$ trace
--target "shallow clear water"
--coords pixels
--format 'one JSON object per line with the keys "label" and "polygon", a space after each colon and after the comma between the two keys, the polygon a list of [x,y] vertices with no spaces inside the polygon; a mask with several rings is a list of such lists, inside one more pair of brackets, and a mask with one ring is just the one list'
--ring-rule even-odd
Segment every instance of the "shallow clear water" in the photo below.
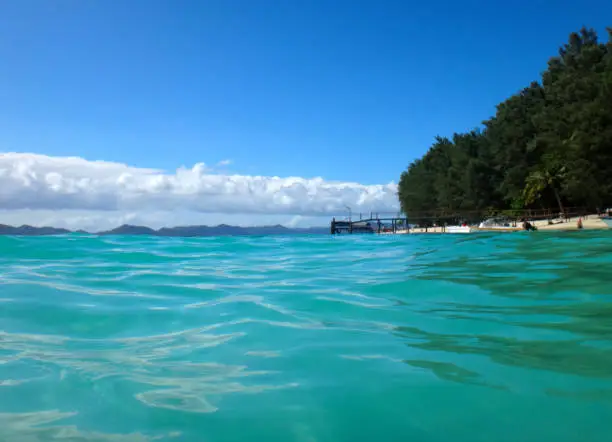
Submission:
{"label": "shallow clear water", "polygon": [[608,441],[612,413],[612,235],[608,232],[570,232],[555,234],[536,233],[408,236],[178,238],[65,236],[61,237],[0,237],[0,441],[238,441],[484,441]]}

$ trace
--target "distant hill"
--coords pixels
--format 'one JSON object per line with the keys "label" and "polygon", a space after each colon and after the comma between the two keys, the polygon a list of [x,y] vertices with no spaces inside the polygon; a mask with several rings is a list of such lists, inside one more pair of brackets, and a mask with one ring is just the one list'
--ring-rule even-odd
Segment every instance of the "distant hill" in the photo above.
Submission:
{"label": "distant hill", "polygon": [[[216,226],[189,226],[165,227],[157,230],[144,226],[137,226],[125,224],[110,230],[101,232],[93,233],[99,235],[143,235],[173,237],[231,236],[258,235],[281,235],[304,234],[329,234],[329,227],[296,228],[289,228],[281,225],[252,227],[246,227],[232,226],[223,224]],[[27,225],[17,227],[0,224],[0,235],[29,236],[56,235],[74,233],[91,234],[82,230],[74,232],[66,229],[48,227],[35,227]]]}
{"label": "distant hill", "polygon": [[325,227],[299,228],[288,228],[282,225],[266,226],[242,227],[222,224],[217,226],[207,226],[203,225],[189,226],[166,227],[156,230],[143,226],[123,225],[111,230],[98,233],[101,235],[146,235],[161,236],[184,237],[219,236],[254,235],[304,234],[324,234],[329,233],[329,228]]}
{"label": "distant hill", "polygon": [[35,227],[27,225],[24,225],[17,227],[1,224],[0,225],[0,235],[9,235],[30,236],[57,235],[71,233],[69,230],[60,228],[46,227]]}
{"label": "distant hill", "polygon": [[156,231],[148,227],[142,226],[136,226],[125,224],[108,231],[99,232],[98,235],[155,235]]}

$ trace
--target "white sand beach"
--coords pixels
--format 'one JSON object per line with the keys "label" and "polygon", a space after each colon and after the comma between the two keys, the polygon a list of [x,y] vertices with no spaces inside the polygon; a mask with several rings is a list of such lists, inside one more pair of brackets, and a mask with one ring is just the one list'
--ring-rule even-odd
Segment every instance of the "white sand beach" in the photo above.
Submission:
{"label": "white sand beach", "polygon": [[[537,227],[538,231],[559,231],[578,230],[578,221],[581,217],[573,217],[566,220],[553,220],[553,224],[549,224],[548,220],[531,221],[532,224]],[[596,214],[593,214],[582,217],[583,230],[602,229],[609,229],[608,225]],[[409,234],[421,234],[430,233],[434,234],[447,233],[443,227],[430,227],[428,228],[414,228],[409,231],[404,230],[395,232],[381,232],[380,235]],[[518,231],[522,230],[519,223],[517,229]],[[515,230],[511,230],[507,232],[512,232]]]}

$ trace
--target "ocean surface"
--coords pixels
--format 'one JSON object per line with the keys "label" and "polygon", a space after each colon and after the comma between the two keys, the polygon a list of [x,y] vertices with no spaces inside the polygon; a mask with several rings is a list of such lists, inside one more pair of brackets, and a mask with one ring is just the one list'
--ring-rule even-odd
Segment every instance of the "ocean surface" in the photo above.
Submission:
{"label": "ocean surface", "polygon": [[612,417],[612,232],[584,232],[451,235],[168,238],[72,235],[53,237],[0,237],[0,442],[68,441],[107,442],[181,441],[197,442],[264,441],[322,442],[326,441],[497,442],[609,442]]}

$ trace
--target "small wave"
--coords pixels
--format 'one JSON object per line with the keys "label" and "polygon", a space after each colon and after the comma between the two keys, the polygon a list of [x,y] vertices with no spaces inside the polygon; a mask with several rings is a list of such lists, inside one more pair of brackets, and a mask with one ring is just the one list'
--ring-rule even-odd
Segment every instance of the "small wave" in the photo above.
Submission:
{"label": "small wave", "polygon": [[580,235],[408,235],[389,237],[306,237],[166,238],[96,237],[0,238],[4,247],[0,262],[0,440],[98,440],[102,441],[201,440],[235,440],[246,432],[261,440],[291,440],[300,421],[300,433],[315,440],[356,440],[358,435],[328,436],[336,421],[382,422],[394,433],[429,440],[444,440],[445,417],[465,421],[474,415],[508,435],[519,420],[523,428],[543,428],[547,421],[523,410],[537,409],[556,422],[557,442],[573,428],[590,428],[592,441],[602,440],[612,405],[612,291],[608,280],[612,265],[612,237],[607,231]]}

